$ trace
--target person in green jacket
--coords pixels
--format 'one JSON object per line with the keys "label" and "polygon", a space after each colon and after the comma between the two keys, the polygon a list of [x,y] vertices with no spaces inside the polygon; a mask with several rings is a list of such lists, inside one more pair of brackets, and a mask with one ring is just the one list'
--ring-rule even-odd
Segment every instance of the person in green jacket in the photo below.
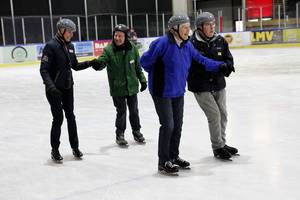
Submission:
{"label": "person in green jacket", "polygon": [[106,66],[110,90],[110,95],[112,96],[113,102],[117,112],[115,124],[116,128],[116,143],[121,146],[129,144],[124,138],[124,134],[126,127],[126,103],[129,111],[129,119],[132,129],[132,133],[136,142],[141,143],[145,143],[145,139],[140,131],[141,126],[139,118],[137,93],[139,92],[139,82],[141,85],[140,92],[144,91],[147,87],[147,82],[140,66],[140,61],[139,53],[135,45],[128,40],[128,33],[129,29],[126,25],[120,24],[114,28],[112,42],[104,50],[103,54],[93,61],[93,68],[96,70],[103,70]]}

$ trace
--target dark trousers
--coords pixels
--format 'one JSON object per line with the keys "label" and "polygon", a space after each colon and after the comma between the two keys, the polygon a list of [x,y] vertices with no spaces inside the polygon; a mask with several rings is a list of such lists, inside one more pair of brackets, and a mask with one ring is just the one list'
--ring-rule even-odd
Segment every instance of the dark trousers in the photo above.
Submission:
{"label": "dark trousers", "polygon": [[138,102],[137,95],[131,95],[133,96],[129,96],[111,97],[113,98],[113,102],[117,112],[116,117],[115,125],[117,134],[124,133],[124,132],[126,128],[126,111],[127,109],[126,104],[127,104],[129,111],[129,119],[132,129],[132,131],[136,131],[140,130],[141,126],[140,125],[139,115],[138,108]]}
{"label": "dark trousers", "polygon": [[59,97],[50,95],[46,91],[46,95],[51,108],[51,111],[53,118],[51,131],[51,135],[50,139],[52,148],[57,149],[59,148],[60,142],[61,128],[63,121],[63,111],[64,109],[66,120],[67,118],[67,124],[69,137],[69,141],[71,146],[71,148],[75,149],[78,148],[78,139],[76,123],[74,112],[73,113],[74,108],[74,104],[73,87],[72,88],[65,90],[59,90],[62,92],[62,96]]}
{"label": "dark trousers", "polygon": [[184,97],[170,98],[164,98],[160,97],[152,96],[155,106],[156,111],[158,115],[160,124],[159,135],[158,153],[159,161],[159,166],[170,160],[178,157],[179,153],[179,147],[181,135],[182,126],[183,122],[183,117]]}

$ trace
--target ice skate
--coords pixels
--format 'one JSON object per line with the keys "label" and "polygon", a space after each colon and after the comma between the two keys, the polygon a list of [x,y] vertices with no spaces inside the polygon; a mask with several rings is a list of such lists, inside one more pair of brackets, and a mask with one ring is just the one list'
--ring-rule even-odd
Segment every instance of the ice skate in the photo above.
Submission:
{"label": "ice skate", "polygon": [[158,166],[158,171],[162,174],[168,175],[172,175],[177,176],[178,174],[176,173],[180,170],[178,170],[178,166],[177,166],[171,163],[173,162],[170,161],[168,161],[163,164]]}
{"label": "ice skate", "polygon": [[117,134],[116,137],[116,142],[119,146],[124,147],[125,147],[129,144],[128,143],[125,139],[124,137],[124,133],[120,134]]}
{"label": "ice skate", "polygon": [[171,162],[173,162],[171,163],[179,167],[179,169],[190,169],[190,163],[188,161],[181,159],[183,158],[178,157],[174,159],[173,158]]}
{"label": "ice skate", "polygon": [[63,159],[63,158],[60,154],[59,150],[57,149],[52,149],[51,154],[51,159],[56,163],[62,163]]}
{"label": "ice skate", "polygon": [[225,145],[224,148],[233,156],[239,156],[238,151],[238,149],[227,145]]}
{"label": "ice skate", "polygon": [[214,156],[219,159],[223,160],[232,161],[230,158],[231,158],[231,154],[223,147],[224,148],[221,148],[213,150]]}
{"label": "ice skate", "polygon": [[145,144],[146,142],[145,143],[145,138],[144,138],[142,133],[138,130],[139,131],[134,131],[132,132],[134,137],[134,140],[138,143]]}
{"label": "ice skate", "polygon": [[77,148],[78,149],[73,149],[72,152],[75,158],[78,159],[82,159],[83,153]]}

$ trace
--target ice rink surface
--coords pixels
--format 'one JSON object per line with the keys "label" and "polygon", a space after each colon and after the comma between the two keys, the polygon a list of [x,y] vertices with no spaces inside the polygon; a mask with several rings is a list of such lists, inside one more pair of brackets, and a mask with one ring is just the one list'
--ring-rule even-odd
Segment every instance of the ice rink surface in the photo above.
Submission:
{"label": "ice rink surface", "polygon": [[109,92],[106,71],[96,72],[92,69],[73,73],[75,82],[75,113],[77,120],[80,148],[84,153],[84,159],[80,161],[73,159],[68,140],[65,119],[62,131],[60,152],[64,157],[64,164],[54,164],[50,159],[49,133],[52,119],[39,72],[39,65],[7,68],[0,68],[0,200],[154,200],[159,199],[208,200],[283,200],[300,200],[299,182],[300,173],[300,48],[232,49],[235,60],[236,73],[227,79],[227,102],[229,118],[227,132],[228,144],[239,148],[241,156],[233,158],[233,162],[223,162],[214,158],[211,150],[207,122],[192,93],[186,92],[184,122],[180,147],[181,157],[191,162],[191,171],[181,171],[177,177],[164,176],[157,173],[157,146],[159,124],[152,100],[148,92],[139,93],[139,107],[143,133],[146,138],[146,145],[139,145],[134,142],[128,122],[125,136],[129,143],[128,149],[120,148],[115,144],[114,124],[115,112]]}

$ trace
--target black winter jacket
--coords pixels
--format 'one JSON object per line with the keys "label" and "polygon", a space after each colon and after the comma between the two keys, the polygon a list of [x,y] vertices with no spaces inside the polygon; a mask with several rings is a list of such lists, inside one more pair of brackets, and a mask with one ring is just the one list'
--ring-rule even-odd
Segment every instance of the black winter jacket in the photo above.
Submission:
{"label": "black winter jacket", "polygon": [[[204,66],[193,61],[189,72],[188,81],[188,90],[194,92],[205,92],[218,91],[225,88],[226,86],[224,75],[222,72],[206,72]],[[233,66],[233,58],[229,50],[228,44],[224,38],[220,35],[215,34],[211,40],[207,41],[201,37],[197,30],[195,31],[191,37],[191,41],[195,48],[203,55],[209,58],[220,61],[224,61],[228,65]]]}
{"label": "black winter jacket", "polygon": [[72,87],[74,83],[71,68],[75,70],[80,70],[85,69],[89,67],[89,61],[78,63],[75,53],[74,47],[72,43],[66,43],[60,39],[60,37],[56,35],[55,37],[46,44],[43,50],[42,60],[41,58],[40,72],[47,91],[52,88],[55,87],[59,89],[68,89]]}

